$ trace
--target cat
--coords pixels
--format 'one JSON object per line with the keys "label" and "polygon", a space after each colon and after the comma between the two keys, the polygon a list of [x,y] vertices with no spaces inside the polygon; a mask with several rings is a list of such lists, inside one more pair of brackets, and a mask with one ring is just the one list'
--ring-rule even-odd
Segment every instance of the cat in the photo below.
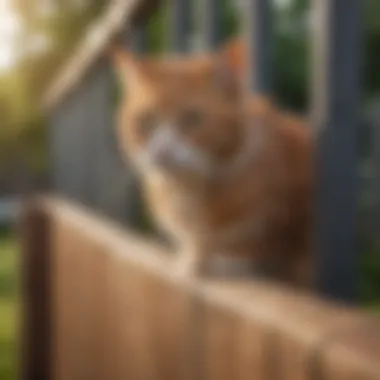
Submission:
{"label": "cat", "polygon": [[310,241],[312,174],[312,142],[308,129],[280,112],[268,101],[242,91],[241,80],[242,61],[236,61],[229,44],[220,54],[202,55],[191,57],[143,58],[121,48],[113,47],[112,54],[114,65],[121,78],[123,94],[117,114],[117,131],[120,147],[139,175],[146,200],[157,225],[169,234],[176,243],[180,252],[177,270],[190,276],[219,274],[238,275],[251,274],[255,271],[265,271],[274,278],[303,286],[309,286],[311,278],[311,258]]}

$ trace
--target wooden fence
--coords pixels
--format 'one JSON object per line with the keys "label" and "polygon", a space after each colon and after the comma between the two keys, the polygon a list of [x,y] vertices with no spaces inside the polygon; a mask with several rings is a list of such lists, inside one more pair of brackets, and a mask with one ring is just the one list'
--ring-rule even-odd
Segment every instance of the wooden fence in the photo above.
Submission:
{"label": "wooden fence", "polygon": [[186,278],[176,274],[172,268],[174,261],[162,248],[124,230],[110,220],[101,219],[75,205],[52,199],[36,199],[25,205],[22,217],[23,269],[25,290],[23,344],[23,379],[28,380],[143,380],[213,380],[376,380],[380,379],[380,322],[352,308],[345,307],[259,281],[238,281],[220,282]]}

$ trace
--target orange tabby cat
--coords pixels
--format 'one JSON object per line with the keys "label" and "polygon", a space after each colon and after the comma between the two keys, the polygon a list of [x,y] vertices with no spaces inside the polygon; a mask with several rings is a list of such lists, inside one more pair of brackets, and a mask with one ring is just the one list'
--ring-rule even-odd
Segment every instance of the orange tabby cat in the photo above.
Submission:
{"label": "orange tabby cat", "polygon": [[191,58],[141,59],[128,52],[115,49],[113,56],[124,86],[125,96],[121,103],[118,118],[118,131],[121,147],[134,164],[140,176],[151,211],[159,226],[172,236],[181,252],[178,269],[189,274],[220,273],[226,268],[229,273],[251,273],[255,267],[267,270],[277,277],[303,284],[310,278],[308,269],[309,265],[311,167],[310,140],[307,129],[295,125],[264,101],[247,99],[242,95],[235,70],[226,54]]}

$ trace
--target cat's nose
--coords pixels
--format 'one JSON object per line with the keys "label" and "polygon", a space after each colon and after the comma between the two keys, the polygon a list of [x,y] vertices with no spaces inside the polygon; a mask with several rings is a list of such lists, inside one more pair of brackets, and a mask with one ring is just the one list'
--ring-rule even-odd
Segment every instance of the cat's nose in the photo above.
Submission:
{"label": "cat's nose", "polygon": [[159,127],[151,138],[148,149],[150,154],[151,159],[155,165],[167,168],[172,165],[173,161],[173,150],[177,142],[177,137],[173,131],[173,128],[165,124]]}
{"label": "cat's nose", "polygon": [[152,153],[152,160],[155,164],[155,165],[166,168],[172,165],[172,159],[171,154],[168,148],[161,148],[163,149],[158,149],[153,152]]}

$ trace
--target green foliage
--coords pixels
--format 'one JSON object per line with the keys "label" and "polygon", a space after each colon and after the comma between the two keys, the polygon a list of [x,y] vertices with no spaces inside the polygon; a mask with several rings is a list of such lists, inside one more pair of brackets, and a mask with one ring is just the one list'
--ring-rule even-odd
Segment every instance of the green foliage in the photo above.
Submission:
{"label": "green foliage", "polygon": [[[37,0],[15,0],[14,3],[20,17],[22,25],[22,35],[18,44],[18,50],[20,58],[16,66],[11,70],[0,74],[0,111],[2,116],[0,132],[0,149],[16,139],[22,139],[24,131],[39,122],[39,112],[42,95],[65,61],[83,34],[90,22],[94,20],[101,12],[105,4],[105,0],[94,0],[85,7],[78,7],[77,1],[61,1],[55,2],[57,8],[48,17],[41,12],[41,8],[44,2]],[[43,39],[46,43],[46,49],[39,52],[30,52],[29,47],[34,46],[37,38]]]}
{"label": "green foliage", "polygon": [[360,298],[364,304],[372,305],[376,305],[380,312],[380,246],[374,247],[373,246],[364,250],[360,257]]}
{"label": "green foliage", "polygon": [[222,38],[224,39],[229,37],[238,33],[239,27],[239,18],[238,11],[233,1],[223,0],[222,3],[222,9],[221,16],[223,28],[222,29]]}
{"label": "green foliage", "polygon": [[165,7],[160,7],[150,18],[147,26],[148,44],[148,48],[149,52],[153,53],[159,53],[165,50],[166,46],[166,40],[165,36],[166,28],[167,13]]}
{"label": "green foliage", "polygon": [[18,339],[17,339],[19,328],[18,277],[17,273],[18,259],[17,251],[12,237],[8,232],[0,231],[0,380],[14,380],[17,378],[18,346]]}

